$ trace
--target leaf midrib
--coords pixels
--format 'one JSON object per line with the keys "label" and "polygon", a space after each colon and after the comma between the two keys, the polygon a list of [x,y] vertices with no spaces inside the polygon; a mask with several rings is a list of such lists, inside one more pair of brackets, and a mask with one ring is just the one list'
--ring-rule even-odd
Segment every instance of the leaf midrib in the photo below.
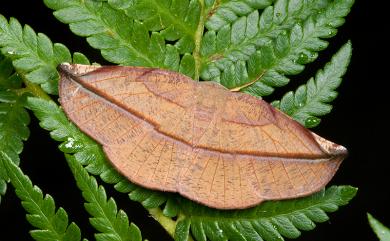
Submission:
{"label": "leaf midrib", "polygon": [[[303,14],[302,10],[298,11],[291,15],[288,15],[286,19],[280,24],[274,24],[267,29],[262,31],[259,29],[256,35],[251,38],[245,38],[242,42],[237,45],[231,45],[230,47],[219,52],[214,53],[209,56],[204,56],[203,59],[204,64],[209,64],[221,58],[215,58],[215,56],[222,56],[225,58],[230,55],[234,51],[240,50],[244,47],[248,45],[256,45],[257,40],[263,38],[267,38],[272,37],[279,32],[283,31],[283,30],[288,28],[296,23],[291,20],[296,19],[302,20],[306,19],[311,13],[314,9],[314,5],[309,7],[303,7]],[[313,4],[315,1],[311,3]]]}
{"label": "leaf midrib", "polygon": [[[79,2],[79,7],[84,9],[89,12],[89,13],[92,17],[92,19],[96,21],[103,26],[106,30],[106,32],[99,33],[93,34],[91,35],[107,34],[116,39],[119,40],[121,46],[125,46],[127,47],[139,57],[143,59],[151,65],[149,66],[157,66],[157,64],[153,62],[150,58],[141,51],[137,50],[134,46],[127,41],[118,34],[118,32],[109,25],[102,19],[101,15],[97,14],[90,9],[86,6],[84,1],[80,1],[82,2]],[[122,9],[122,14],[123,14],[127,17],[123,11]],[[72,22],[68,24],[72,24],[74,22]],[[107,7],[111,7],[107,5]]]}

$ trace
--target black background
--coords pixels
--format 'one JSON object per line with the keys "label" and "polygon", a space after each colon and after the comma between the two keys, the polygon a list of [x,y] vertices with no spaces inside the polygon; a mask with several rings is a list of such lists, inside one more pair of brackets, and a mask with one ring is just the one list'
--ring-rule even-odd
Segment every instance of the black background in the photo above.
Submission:
{"label": "black background", "polygon": [[[359,188],[358,194],[349,205],[330,215],[330,221],[319,225],[314,231],[304,233],[298,240],[377,240],[367,224],[366,212],[370,212],[384,223],[390,226],[389,208],[390,204],[390,176],[387,153],[389,144],[386,137],[389,129],[388,106],[388,86],[389,56],[387,50],[389,46],[389,22],[383,5],[386,1],[371,1],[357,0],[344,26],[340,28],[337,36],[331,39],[329,47],[321,53],[319,58],[315,63],[308,65],[305,71],[299,77],[295,77],[290,85],[277,91],[273,98],[280,97],[287,89],[291,89],[304,82],[315,73],[316,69],[321,68],[330,58],[347,40],[351,40],[354,48],[352,61],[339,92],[339,97],[333,102],[334,106],[332,113],[323,118],[322,124],[313,130],[324,137],[347,147],[350,153],[331,183],[339,185],[348,184]],[[83,201],[61,152],[57,151],[57,144],[51,140],[47,132],[39,127],[36,119],[32,117],[30,128],[32,133],[21,157],[21,168],[44,192],[52,195],[55,199],[57,207],[63,207],[67,210],[70,220],[74,221],[80,226],[85,237],[93,240],[93,230],[88,223],[88,218],[82,205]],[[6,18],[15,17],[23,24],[28,24],[38,32],[46,33],[54,42],[62,42],[73,51],[83,52],[93,61],[105,63],[99,52],[91,48],[83,38],[74,36],[66,26],[57,21],[41,1],[15,0],[0,2],[0,11]],[[0,206],[0,240],[32,240],[28,233],[31,227],[25,219],[25,213],[10,186]],[[114,195],[119,207],[127,212],[129,218],[139,226],[144,237],[152,241],[166,241],[171,240],[162,228],[144,210],[140,204],[131,202],[125,194],[118,195],[109,184],[105,186],[109,194]]]}

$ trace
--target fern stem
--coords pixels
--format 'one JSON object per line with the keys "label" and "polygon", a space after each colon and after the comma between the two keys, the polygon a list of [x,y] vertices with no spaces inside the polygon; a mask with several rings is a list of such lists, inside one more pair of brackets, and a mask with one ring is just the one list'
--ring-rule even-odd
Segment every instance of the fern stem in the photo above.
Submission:
{"label": "fern stem", "polygon": [[160,208],[150,208],[152,209],[148,209],[149,214],[158,222],[161,224],[163,228],[167,231],[170,236],[174,237],[176,225],[176,222],[169,218],[165,216]]}
{"label": "fern stem", "polygon": [[[170,218],[165,216],[160,208],[151,208],[149,209],[148,210],[149,214],[158,222],[160,223],[163,228],[167,231],[170,236],[174,238],[177,221],[176,222],[171,219]],[[194,241],[192,237],[190,235],[188,238],[188,241]]]}
{"label": "fern stem", "polygon": [[26,87],[25,90],[33,95],[42,99],[48,100],[52,100],[50,96],[44,91],[43,90],[40,86],[29,81],[25,78],[23,78],[23,81]]}
{"label": "fern stem", "polygon": [[201,60],[200,51],[201,45],[201,41],[203,36],[205,20],[206,16],[205,15],[205,7],[204,0],[199,0],[199,1],[201,8],[201,13],[198,24],[197,29],[195,33],[195,40],[194,38],[195,47],[193,52],[193,56],[195,61],[195,74],[194,79],[199,82]]}
{"label": "fern stem", "polygon": [[248,87],[252,85],[262,78],[262,77],[266,71],[264,70],[262,73],[251,81],[247,83],[237,87],[230,89],[228,89],[232,92],[238,92],[242,90],[244,88]]}

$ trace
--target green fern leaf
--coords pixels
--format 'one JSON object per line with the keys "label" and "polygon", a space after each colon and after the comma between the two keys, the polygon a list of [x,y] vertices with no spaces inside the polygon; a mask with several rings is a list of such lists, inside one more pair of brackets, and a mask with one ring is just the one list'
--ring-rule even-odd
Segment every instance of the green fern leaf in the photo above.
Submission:
{"label": "green fern leaf", "polygon": [[216,240],[283,240],[283,236],[287,238],[297,238],[301,234],[300,230],[308,231],[315,228],[315,223],[324,222],[328,220],[327,212],[333,212],[337,210],[339,206],[345,205],[355,196],[357,189],[349,186],[333,186],[325,190],[323,190],[311,196],[292,200],[268,202],[256,207],[244,210],[226,211],[211,209],[194,203],[185,199],[181,199],[180,205],[181,215],[181,223],[177,231],[175,240],[187,240],[190,230],[193,237],[199,241]]}
{"label": "green fern leaf", "polygon": [[177,41],[175,44],[180,53],[191,53],[195,46],[194,40],[198,22],[201,15],[201,6],[199,0],[170,1],[172,0],[137,0],[133,1],[119,0],[109,0],[108,2],[113,8],[123,10],[128,17],[141,21],[148,30],[153,32],[160,31],[162,37],[169,41]]}
{"label": "green fern leaf", "polygon": [[216,31],[236,20],[240,17],[246,15],[255,10],[263,9],[271,5],[274,0],[214,0],[213,6],[212,6],[207,15],[208,21],[204,24],[207,29]]}
{"label": "green fern leaf", "polygon": [[[148,24],[129,17],[124,10],[119,8],[121,1],[110,1],[112,5],[117,7],[117,9],[113,8],[106,2],[102,2],[90,0],[83,1],[71,0],[44,0],[45,4],[51,9],[56,10],[54,14],[61,22],[69,24],[71,29],[75,34],[86,37],[89,44],[95,48],[101,50],[102,56],[110,62],[122,65],[153,67],[157,67],[175,70],[194,78],[195,63],[194,58],[191,54],[187,53],[180,60],[180,53],[191,48],[185,46],[192,46],[186,39],[178,42],[178,46],[176,47],[170,44],[165,44],[165,38],[172,39],[176,39],[172,36],[177,36],[174,30],[175,28],[168,27],[170,32],[153,32],[149,37]],[[113,4],[117,2],[118,5]]]}
{"label": "green fern leaf", "polygon": [[353,0],[344,0],[331,2],[327,1],[297,1],[279,0],[274,5],[265,9],[260,17],[257,10],[246,16],[240,18],[231,25],[221,28],[218,32],[210,31],[206,34],[203,40],[204,44],[203,51],[203,69],[201,75],[203,79],[217,81],[231,89],[237,88],[253,95],[262,96],[273,93],[273,87],[282,86],[288,83],[289,79],[284,76],[298,74],[304,69],[303,65],[313,61],[317,58],[317,52],[327,47],[327,42],[322,39],[334,36],[337,28],[344,23],[344,18],[348,13],[353,4]]}
{"label": "green fern leaf", "polygon": [[367,213],[369,223],[372,229],[373,229],[380,241],[390,241],[390,229],[385,226],[373,217],[371,214]]}
{"label": "green fern leaf", "polygon": [[68,217],[66,211],[60,207],[56,212],[55,209],[55,204],[53,198],[49,195],[43,196],[42,191],[37,186],[33,186],[31,181],[22,171],[7,154],[0,150],[0,162],[8,174],[10,180],[15,189],[17,195],[22,201],[22,205],[28,213],[26,217],[30,224],[37,229],[30,232],[31,236],[36,240],[51,240],[78,241],[82,238],[78,226],[74,223],[68,224]]}
{"label": "green fern leaf", "polygon": [[78,186],[82,192],[84,198],[87,202],[84,207],[92,217],[90,220],[91,224],[101,233],[95,234],[96,240],[115,240],[142,241],[142,237],[140,231],[137,226],[132,223],[129,226],[129,221],[125,212],[121,210],[118,211],[115,201],[111,198],[107,200],[106,192],[103,186],[98,186],[96,179],[88,174],[86,170],[82,166],[73,156],[67,156],[67,160],[71,170],[76,180]]}
{"label": "green fern leaf", "polygon": [[[23,28],[20,23],[12,17],[9,22],[0,14],[0,47],[3,54],[11,59],[16,70],[25,78],[35,84],[40,84],[43,90],[50,94],[57,94],[58,90],[57,86],[59,77],[56,68],[61,62],[73,62],[72,57],[69,51],[64,45],[57,43],[53,44],[47,36],[41,33],[36,34],[30,26],[26,25]],[[80,52],[76,55],[80,59]]]}
{"label": "green fern leaf", "polygon": [[330,62],[325,65],[324,69],[317,72],[315,79],[311,78],[306,84],[301,86],[294,92],[291,91],[285,94],[280,101],[275,101],[271,104],[278,108],[308,128],[316,127],[320,122],[319,116],[323,116],[331,112],[332,106],[328,103],[334,100],[337,96],[336,88],[341,84],[342,78],[346,71],[350,60],[352,50],[351,43],[348,42],[335,54]]}

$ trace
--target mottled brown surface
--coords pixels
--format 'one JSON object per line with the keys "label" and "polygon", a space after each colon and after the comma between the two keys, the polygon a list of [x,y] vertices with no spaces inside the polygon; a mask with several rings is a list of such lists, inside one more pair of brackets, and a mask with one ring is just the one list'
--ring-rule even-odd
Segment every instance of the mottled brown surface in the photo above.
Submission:
{"label": "mottled brown surface", "polygon": [[147,188],[180,193],[190,199],[208,206],[221,209],[240,209],[256,205],[265,200],[275,200],[293,198],[310,194],[324,187],[333,176],[346,154],[345,148],[328,141],[312,133],[290,118],[261,100],[243,93],[233,93],[218,84],[210,82],[196,82],[178,73],[157,69],[133,67],[102,67],[64,64],[59,67],[61,72],[60,91],[60,102],[68,117],[84,132],[101,144],[105,153],[116,169],[131,181]]}

